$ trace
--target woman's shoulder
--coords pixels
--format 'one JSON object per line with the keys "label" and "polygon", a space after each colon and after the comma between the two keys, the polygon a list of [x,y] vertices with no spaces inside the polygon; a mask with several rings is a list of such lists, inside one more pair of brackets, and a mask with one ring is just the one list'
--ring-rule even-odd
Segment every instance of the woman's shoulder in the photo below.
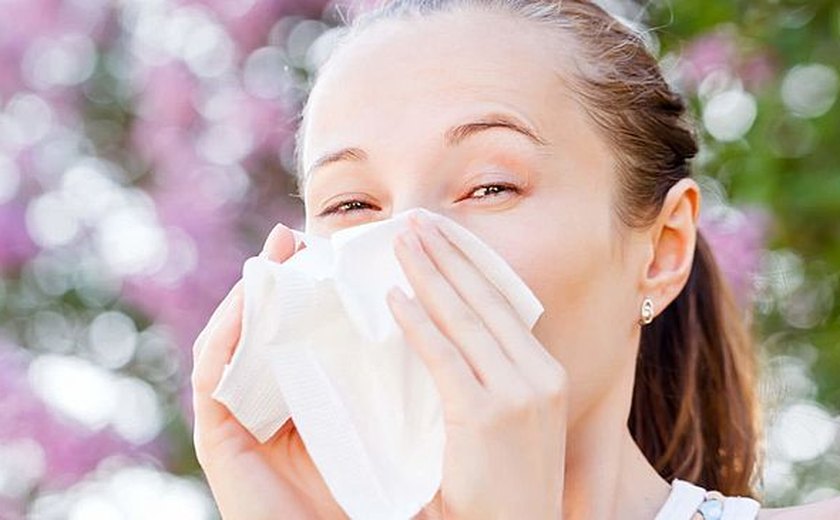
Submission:
{"label": "woman's shoulder", "polygon": [[802,505],[782,508],[762,508],[759,512],[757,519],[760,520],[836,520],[840,519],[840,497],[834,498]]}

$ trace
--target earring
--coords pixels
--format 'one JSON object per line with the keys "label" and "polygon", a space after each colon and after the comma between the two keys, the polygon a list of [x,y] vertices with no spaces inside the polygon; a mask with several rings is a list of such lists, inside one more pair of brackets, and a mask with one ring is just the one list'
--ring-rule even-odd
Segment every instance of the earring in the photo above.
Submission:
{"label": "earring", "polygon": [[641,311],[641,317],[639,321],[639,325],[644,325],[648,324],[652,322],[654,317],[653,301],[649,297],[645,297],[642,304]]}

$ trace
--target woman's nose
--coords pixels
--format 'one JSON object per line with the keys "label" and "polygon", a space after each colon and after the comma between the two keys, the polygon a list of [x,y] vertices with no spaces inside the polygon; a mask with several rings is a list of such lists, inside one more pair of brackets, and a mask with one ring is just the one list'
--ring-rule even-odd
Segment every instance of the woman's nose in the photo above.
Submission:
{"label": "woman's nose", "polygon": [[392,218],[397,215],[413,209],[421,208],[434,213],[442,214],[447,216],[447,209],[438,202],[425,198],[414,196],[396,202],[392,205],[390,214],[387,218]]}

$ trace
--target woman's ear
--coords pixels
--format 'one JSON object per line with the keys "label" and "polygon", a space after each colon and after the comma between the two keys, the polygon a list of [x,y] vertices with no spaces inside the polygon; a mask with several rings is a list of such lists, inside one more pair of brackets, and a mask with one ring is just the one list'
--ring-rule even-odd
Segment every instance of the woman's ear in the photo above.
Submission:
{"label": "woman's ear", "polygon": [[690,274],[693,261],[698,229],[698,219],[701,201],[701,192],[696,182],[690,178],[683,178],[670,189],[663,203],[661,211],[649,233],[651,252],[649,260],[644,264],[640,289],[642,296],[650,297],[653,301],[655,314],[658,314],[674,300],[684,287]]}

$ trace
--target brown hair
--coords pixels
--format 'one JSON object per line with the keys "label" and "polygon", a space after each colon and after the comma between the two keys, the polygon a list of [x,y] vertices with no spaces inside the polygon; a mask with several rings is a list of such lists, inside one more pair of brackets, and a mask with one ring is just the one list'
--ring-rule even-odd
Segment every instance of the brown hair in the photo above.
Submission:
{"label": "brown hair", "polygon": [[[663,479],[681,478],[730,495],[756,496],[751,483],[757,473],[760,424],[754,346],[746,317],[737,305],[702,234],[698,233],[692,268],[686,284],[675,300],[651,323],[642,328],[633,397],[628,424],[632,436]],[[690,160],[697,152],[697,144],[683,99],[669,87],[639,34],[591,2],[579,0],[380,0],[379,5],[355,18],[340,41],[347,41],[353,33],[379,20],[426,15],[463,8],[479,8],[505,12],[552,27],[576,43],[575,74],[560,79],[570,87],[611,148],[616,159],[617,182],[614,209],[619,220],[627,227],[643,228],[653,224],[672,185],[691,174]],[[296,149],[298,184],[302,182],[300,163],[301,124]]]}

